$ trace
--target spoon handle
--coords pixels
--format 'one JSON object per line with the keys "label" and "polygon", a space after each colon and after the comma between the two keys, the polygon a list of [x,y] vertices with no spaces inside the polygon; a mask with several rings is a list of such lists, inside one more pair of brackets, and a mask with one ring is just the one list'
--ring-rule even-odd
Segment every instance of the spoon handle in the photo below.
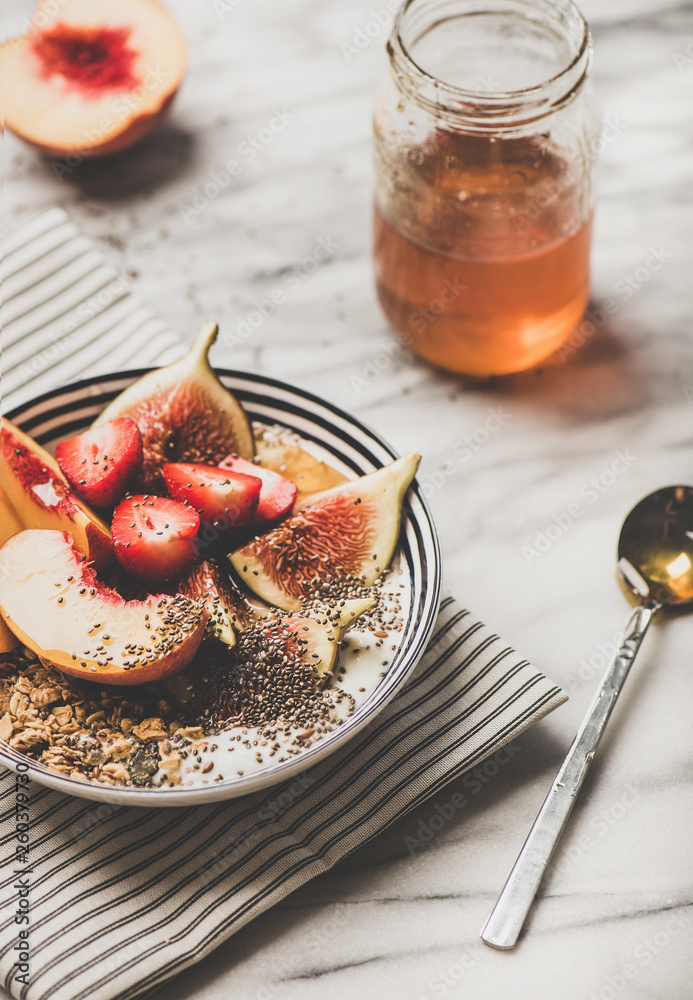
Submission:
{"label": "spoon handle", "polygon": [[629,620],[620,646],[608,667],[594,698],[524,844],[493,911],[481,932],[481,938],[488,944],[501,950],[514,947],[548,864],[565,826],[619,694],[658,605],[636,607]]}

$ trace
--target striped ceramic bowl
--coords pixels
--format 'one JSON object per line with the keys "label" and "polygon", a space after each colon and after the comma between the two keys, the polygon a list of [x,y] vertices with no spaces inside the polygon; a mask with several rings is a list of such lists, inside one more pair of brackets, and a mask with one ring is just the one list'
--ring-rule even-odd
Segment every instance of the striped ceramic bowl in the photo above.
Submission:
{"label": "striped ceramic bowl", "polygon": [[[31,778],[56,790],[96,800],[106,800],[120,804],[155,806],[183,806],[240,796],[285,780],[323,759],[365,727],[397,693],[412,672],[425,649],[436,618],[441,582],[441,563],[439,546],[431,513],[415,482],[405,503],[401,541],[402,564],[409,579],[410,599],[408,615],[393,658],[379,685],[346,722],[290,760],[266,766],[261,771],[203,786],[154,789],[113,787],[76,780],[29,760]],[[364,424],[326,401],[286,383],[251,374],[222,369],[216,373],[241,402],[250,419],[267,424],[279,424],[321,447],[329,456],[329,462],[351,477],[371,472],[398,457],[391,447]],[[145,371],[132,371],[97,377],[63,386],[13,410],[6,415],[50,450],[62,439],[85,430],[104,407]],[[5,746],[0,749],[0,759],[13,764],[26,763],[29,759]]]}

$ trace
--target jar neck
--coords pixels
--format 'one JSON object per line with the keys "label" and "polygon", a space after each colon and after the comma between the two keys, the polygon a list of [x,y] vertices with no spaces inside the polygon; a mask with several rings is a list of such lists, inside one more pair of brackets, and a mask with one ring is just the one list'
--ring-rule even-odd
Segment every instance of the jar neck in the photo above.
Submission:
{"label": "jar neck", "polygon": [[[401,91],[423,109],[449,126],[480,133],[514,131],[555,113],[573,101],[578,95],[588,76],[592,53],[591,37],[585,20],[571,0],[407,0],[396,17],[387,49],[395,81]],[[544,81],[522,89],[482,87],[466,89],[439,79],[416,62],[416,44],[432,29],[441,27],[446,22],[473,14],[512,15],[545,28],[548,37],[554,37],[563,50],[563,58],[557,70]]]}

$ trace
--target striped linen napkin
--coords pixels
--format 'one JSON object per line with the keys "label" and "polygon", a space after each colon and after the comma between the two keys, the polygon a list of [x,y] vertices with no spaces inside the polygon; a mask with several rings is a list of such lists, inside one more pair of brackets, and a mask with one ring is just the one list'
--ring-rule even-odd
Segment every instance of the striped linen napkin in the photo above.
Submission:
{"label": "striped linen napkin", "polygon": [[[488,757],[564,701],[565,694],[451,597],[444,597],[430,646],[406,687],[365,730],[323,762],[284,784],[228,803],[161,810],[98,804],[51,791],[38,784],[17,785],[15,773],[0,767],[4,906],[0,913],[0,982],[13,996],[34,1000],[125,1000],[149,995],[168,979],[204,957],[247,922],[316,875],[321,874],[463,772]],[[122,286],[101,297],[101,310],[79,308],[120,280],[60,208],[42,213],[7,239],[5,246],[5,342],[3,410],[71,377],[180,354],[175,337]],[[15,863],[17,788],[29,823],[29,868]],[[75,312],[84,321],[74,326],[68,351],[51,352],[57,329]],[[30,901],[28,925],[15,922],[22,898]]]}
{"label": "striped linen napkin", "polygon": [[77,228],[63,209],[53,206],[5,237],[3,244],[2,281],[2,390],[0,398],[3,412],[56,386],[92,374],[167,363],[181,356],[180,341],[151,310],[129,293],[126,278],[105,262],[103,256]]}

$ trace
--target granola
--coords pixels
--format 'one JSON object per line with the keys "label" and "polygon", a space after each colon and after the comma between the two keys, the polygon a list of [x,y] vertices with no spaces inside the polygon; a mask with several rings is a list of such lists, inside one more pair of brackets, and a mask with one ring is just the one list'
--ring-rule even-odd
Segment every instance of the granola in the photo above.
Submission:
{"label": "granola", "polygon": [[176,775],[195,740],[202,736],[201,727],[184,725],[179,706],[161,696],[161,690],[153,688],[127,689],[108,689],[81,682],[41,663],[33,652],[25,648],[0,657],[0,738],[17,750],[57,772],[82,780],[94,780],[111,785],[152,785],[154,777],[160,770],[165,773],[164,784],[177,784],[181,779]]}

